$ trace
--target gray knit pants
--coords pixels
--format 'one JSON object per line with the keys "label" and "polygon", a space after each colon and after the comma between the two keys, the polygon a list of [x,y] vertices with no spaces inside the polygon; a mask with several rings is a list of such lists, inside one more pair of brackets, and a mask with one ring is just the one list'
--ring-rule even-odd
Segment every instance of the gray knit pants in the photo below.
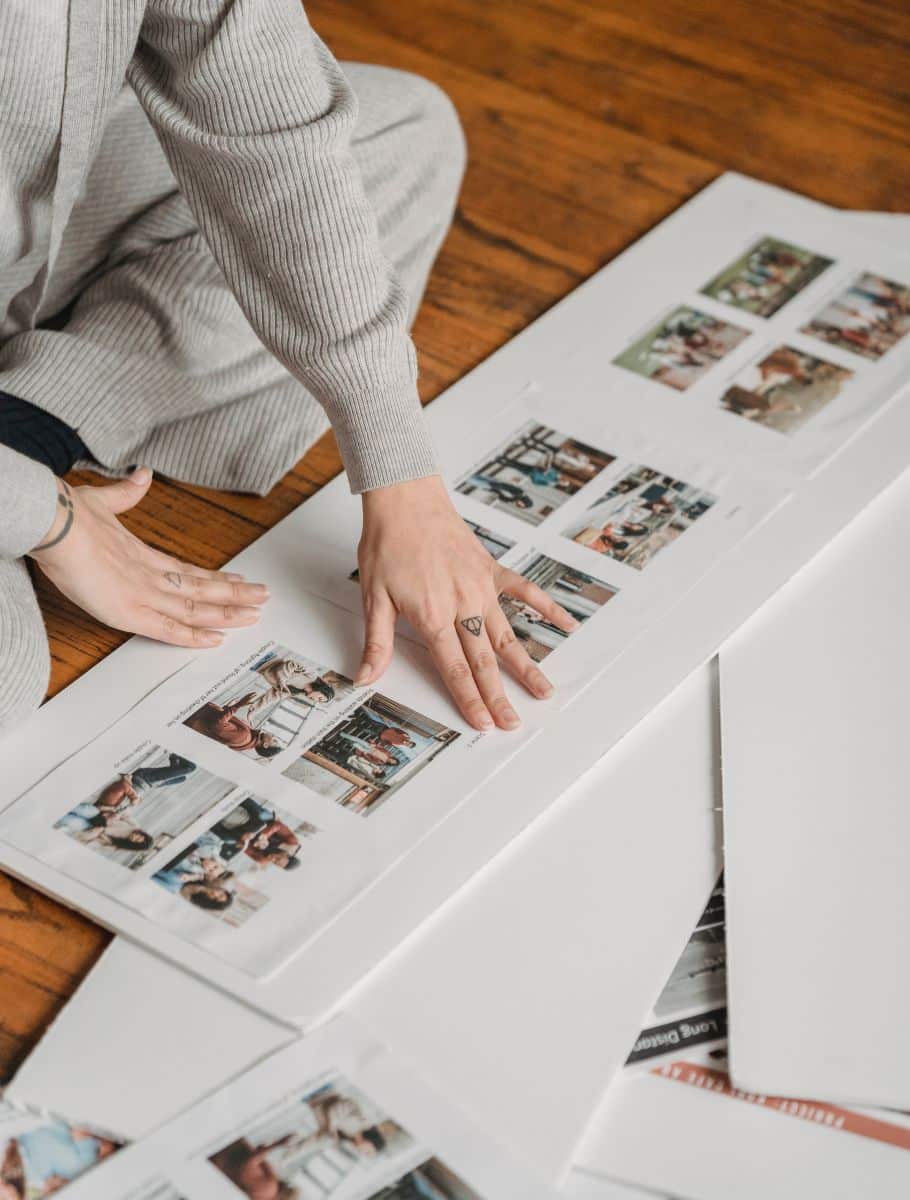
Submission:
{"label": "gray knit pants", "polygon": [[[360,64],[346,64],[344,69],[360,101],[360,121],[352,148],[378,221],[383,247],[410,295],[412,319],[421,299],[429,271],[450,224],[464,168],[464,140],[453,106],[436,86],[412,74]],[[96,284],[114,238],[138,258],[153,243],[156,272],[172,243],[177,265],[195,231],[186,203],[174,196],[174,182],[163,157],[143,215],[133,226],[123,227],[117,200],[139,178],[148,189],[149,163],[135,164],[123,160],[123,141],[115,127],[109,130],[90,177],[87,191],[73,219],[83,227],[63,245],[78,246],[86,261],[78,263],[66,260],[57,265],[71,278],[75,270]],[[24,561],[0,559],[0,732],[10,728],[38,708],[46,693],[50,668],[49,650],[43,621]],[[260,396],[265,420],[286,448],[290,441],[298,458],[324,430],[326,422],[289,430],[290,394],[300,387],[260,345],[246,323],[212,345],[236,354],[238,343],[260,348],[254,396]],[[188,472],[193,482],[213,484],[223,474],[217,463],[200,460],[197,470]],[[211,286],[227,289],[213,262]],[[225,309],[241,320],[233,300],[225,295]],[[225,429],[225,455],[231,454],[230,429]],[[211,373],[216,377],[222,364],[214,358]],[[123,119],[141,119],[137,109]],[[127,201],[135,209],[136,196]]]}

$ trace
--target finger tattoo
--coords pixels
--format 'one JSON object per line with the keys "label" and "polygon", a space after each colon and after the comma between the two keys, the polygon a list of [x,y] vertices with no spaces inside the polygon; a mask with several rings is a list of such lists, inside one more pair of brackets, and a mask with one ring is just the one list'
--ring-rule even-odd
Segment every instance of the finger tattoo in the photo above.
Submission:
{"label": "finger tattoo", "polygon": [[478,615],[465,618],[459,622],[468,632],[477,637],[481,636],[483,625],[483,617]]}
{"label": "finger tattoo", "polygon": [[164,573],[166,580],[176,588],[181,588],[182,584],[182,578],[180,574],[174,571],[168,571]]}

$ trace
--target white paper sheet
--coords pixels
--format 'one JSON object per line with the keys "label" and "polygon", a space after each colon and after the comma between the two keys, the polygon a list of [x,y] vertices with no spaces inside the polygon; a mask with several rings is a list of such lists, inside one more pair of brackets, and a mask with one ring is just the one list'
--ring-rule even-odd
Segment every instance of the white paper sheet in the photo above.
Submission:
{"label": "white paper sheet", "polygon": [[910,1108],[910,1034],[905,1017],[910,984],[906,923],[910,902],[907,863],[910,832],[906,785],[910,770],[905,689],[910,666],[910,640],[906,628],[906,600],[910,584],[910,477],[905,476],[843,533],[834,545],[734,637],[722,653],[724,716],[724,792],[730,909],[732,1068],[739,1086],[839,1101]]}
{"label": "white paper sheet", "polygon": [[169,1188],[187,1200],[215,1200],[219,1197],[262,1196],[267,1185],[302,1200],[376,1200],[421,1193],[443,1200],[489,1200],[509,1196],[538,1200],[556,1196],[500,1152],[477,1123],[467,1120],[347,1018],[340,1018],[277,1052],[153,1134],[114,1155],[68,1189],[73,1200],[120,1200]]}
{"label": "white paper sheet", "polygon": [[[822,1147],[812,1139],[820,1129],[827,1135],[826,1149],[853,1180],[859,1163],[869,1172],[864,1195],[891,1196],[890,1186],[901,1179],[904,1190],[910,1178],[910,1115],[884,1110],[842,1106],[738,1090],[730,1083],[727,1042],[725,902],[721,879],[636,1040],[620,1077],[614,1082],[577,1156],[586,1172],[604,1171],[655,1189],[671,1184],[675,1194],[711,1198],[725,1194],[760,1195],[748,1177],[733,1185],[727,1138],[731,1130],[737,1151],[755,1127],[749,1108],[777,1116],[778,1128],[756,1126],[762,1147],[777,1135],[770,1157],[773,1165],[760,1171],[761,1187],[785,1196],[830,1194],[827,1169],[820,1162],[814,1171],[793,1170],[789,1152],[791,1145],[801,1168],[809,1153]],[[709,1118],[701,1099],[706,1093],[727,1106],[714,1109],[712,1130],[697,1128],[694,1147],[688,1137],[690,1123]],[[629,1107],[637,1120],[643,1095],[649,1097],[646,1136],[639,1130],[629,1137]],[[660,1123],[679,1110],[685,1126]],[[663,1084],[664,1091],[637,1086],[646,1082]],[[719,1157],[709,1149],[712,1140],[721,1151]]]}
{"label": "white paper sheet", "polygon": [[[675,960],[717,871],[718,841],[714,834],[719,803],[714,668],[704,668],[681,687],[449,906],[350,998],[351,1011],[399,1053],[418,1064],[432,1083],[549,1178],[559,1176],[604,1084],[624,1057],[639,1027],[642,1010]],[[131,1137],[139,1136],[290,1037],[288,1031],[119,938],[103,957],[19,1072],[12,1095],[111,1122]],[[127,1052],[144,1087],[124,1092],[116,1086]],[[176,1058],[183,1066],[176,1079],[170,1065]],[[212,1027],[232,1034],[212,1040]]]}
{"label": "white paper sheet", "polygon": [[[636,723],[674,682],[711,654],[721,640],[902,468],[910,425],[904,408],[892,405],[875,426],[860,433],[831,469],[816,474],[787,506],[785,523],[772,519],[692,586],[645,638],[632,643],[615,663],[622,666],[621,683],[610,680],[586,688],[515,761],[509,787],[488,798],[492,840],[502,844],[539,812],[616,737]],[[515,378],[546,380],[547,372],[555,372],[553,346],[577,353],[571,371],[559,364],[564,385],[603,361],[602,313],[610,308],[610,296],[646,293],[650,280],[667,277],[662,267],[647,271],[629,253],[574,296],[451,391],[447,401],[431,410],[431,419],[446,450],[466,454],[463,429],[479,428],[487,411],[515,393]],[[186,656],[131,643],[50,706],[48,718],[9,742],[9,780],[21,789],[34,780],[36,748],[54,745],[61,758],[109,724],[128,697],[137,699],[157,681],[186,661]],[[277,977],[281,987],[248,994],[251,1001],[273,1009],[304,994],[313,1012],[319,1012],[413,928],[413,913],[399,902],[419,882],[432,902],[441,903],[479,862],[465,855],[459,866],[436,846],[434,880],[406,876],[397,880],[398,909],[393,898],[366,930],[373,953],[370,964],[317,960],[304,977],[287,970]],[[278,577],[293,583],[304,568],[309,587],[318,584],[327,553],[318,536],[304,537],[305,530],[333,527],[346,568],[350,570],[356,505],[331,487],[242,556],[237,567],[257,572],[279,558]],[[706,228],[725,228],[724,237],[740,245],[742,235],[722,213],[740,212],[759,202],[772,207],[774,222],[789,222],[798,208],[800,229],[815,233],[828,217],[819,207],[737,178],[728,178],[704,194]],[[662,414],[675,441],[677,432],[669,403],[688,400],[648,382],[651,409]],[[683,210],[642,243],[666,266],[670,233],[679,229]],[[50,888],[54,880],[48,871],[6,849],[6,864]],[[693,544],[697,529],[688,531],[666,555]],[[447,843],[462,836],[456,820],[446,822]],[[888,371],[888,362],[875,366],[880,381]],[[616,411],[614,391],[608,409],[611,422]],[[561,650],[547,664],[555,673]],[[643,297],[653,314],[653,292]],[[679,443],[692,448],[693,433]],[[594,620],[608,616],[614,600]],[[787,229],[787,236],[798,239],[801,231]]]}

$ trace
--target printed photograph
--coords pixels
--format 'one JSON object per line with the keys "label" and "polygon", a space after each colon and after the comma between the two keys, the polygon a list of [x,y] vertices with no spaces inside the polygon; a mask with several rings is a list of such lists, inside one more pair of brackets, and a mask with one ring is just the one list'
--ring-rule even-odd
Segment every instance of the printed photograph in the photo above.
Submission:
{"label": "printed photograph", "polygon": [[257,661],[234,676],[210,699],[182,722],[189,728],[256,761],[264,762],[288,747],[301,734],[313,712],[329,710],[351,695],[353,683],[341,674],[320,665],[280,644],[271,648]]}
{"label": "printed photograph", "polygon": [[210,773],[185,757],[157,745],[141,751],[125,770],[108,779],[99,789],[60,818],[54,826],[78,842],[132,870],[138,869],[187,829],[200,817],[230,794],[236,785]]}
{"label": "printed photograph", "polygon": [[408,1172],[394,1183],[385,1186],[370,1194],[367,1200],[483,1200],[480,1194],[468,1185],[437,1158],[433,1158]]}
{"label": "printed photograph", "polygon": [[532,525],[539,525],[614,460],[613,456],[569,437],[548,427],[532,421],[525,425],[478,466],[459,480],[456,485],[457,491],[493,508],[506,512]]}
{"label": "printed photograph", "polygon": [[720,403],[725,410],[781,433],[792,433],[821,411],[839,395],[845,383],[853,377],[853,372],[787,346],[780,346],[758,362],[741,371],[721,398]]}
{"label": "printed photograph", "polygon": [[718,498],[707,492],[648,467],[639,465],[633,468],[584,514],[580,522],[564,531],[564,535],[578,544],[641,571],[660,551],[679,537],[712,507]]}
{"label": "printed photograph", "polygon": [[702,293],[722,302],[762,317],[771,317],[832,264],[832,260],[778,239],[764,236],[744,254],[701,289]]}
{"label": "printed photograph", "polygon": [[359,815],[370,816],[396,791],[413,778],[459,737],[457,732],[378,693],[374,694],[352,709],[283,771],[284,775]]}
{"label": "printed photograph", "polygon": [[864,273],[847,289],[818,313],[801,331],[843,349],[872,360],[880,358],[910,332],[910,286],[894,282],[870,273]]}
{"label": "printed photograph", "polygon": [[698,381],[715,365],[749,336],[748,331],[687,306],[681,306],[656,325],[613,360],[615,365],[678,391],[684,391]]}
{"label": "printed photograph", "polygon": [[[33,1123],[13,1136],[0,1137],[0,1199],[5,1200],[34,1200],[60,1192],[69,1184],[120,1149],[123,1143],[84,1128],[73,1126],[59,1120],[36,1117]],[[16,1116],[7,1104],[3,1104],[4,1116]]]}
{"label": "printed photograph", "polygon": [[241,1136],[209,1156],[209,1160],[248,1200],[259,1200],[266,1195],[281,1200],[308,1200],[312,1197],[329,1198],[340,1193],[363,1195],[370,1181],[388,1173],[388,1161],[413,1145],[413,1139],[403,1128],[342,1076],[337,1076],[322,1085],[280,1104]]}
{"label": "printed photograph", "polygon": [[305,845],[313,840],[319,832],[316,826],[253,796],[248,796],[194,840],[151,878],[160,886],[232,927],[239,927],[269,903],[271,890],[280,879],[305,870]]}
{"label": "printed photograph", "polygon": [[[618,590],[587,574],[542,554],[534,554],[527,562],[516,568],[518,573],[536,584],[580,622],[584,622],[616,595]],[[536,662],[540,662],[572,635],[548,622],[537,610],[523,601],[504,593],[499,596],[499,603],[513,631],[531,658]]]}

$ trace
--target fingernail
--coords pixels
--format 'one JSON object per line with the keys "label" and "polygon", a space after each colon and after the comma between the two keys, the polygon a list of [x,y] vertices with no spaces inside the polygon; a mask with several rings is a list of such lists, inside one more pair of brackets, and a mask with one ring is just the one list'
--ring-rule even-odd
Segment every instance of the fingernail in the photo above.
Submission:
{"label": "fingernail", "polygon": [[366,685],[370,679],[371,669],[368,665],[364,665],[359,670],[353,682],[355,687],[362,687]]}
{"label": "fingernail", "polygon": [[534,689],[535,695],[542,699],[550,697],[554,691],[553,685],[544,676],[534,681]]}
{"label": "fingernail", "polygon": [[577,620],[571,617],[566,624],[566,626],[569,632],[574,631],[580,627],[581,623]]}
{"label": "fingernail", "polygon": [[479,729],[483,731],[489,731],[495,728],[495,723],[491,716],[488,714],[479,718],[477,724]]}
{"label": "fingernail", "polygon": [[265,585],[259,584],[255,584],[250,586],[252,586],[257,597],[260,597],[263,601],[268,599],[270,596],[269,588]]}
{"label": "fingernail", "polygon": [[502,720],[505,727],[510,729],[517,728],[521,723],[520,719],[516,711],[509,706],[502,709]]}
{"label": "fingernail", "polygon": [[242,610],[240,617],[248,624],[256,623],[261,619],[262,615],[258,608],[249,608]]}
{"label": "fingernail", "polygon": [[151,479],[152,473],[149,468],[141,466],[134,469],[128,477],[130,481],[137,485],[142,486]]}
{"label": "fingernail", "polygon": [[209,643],[214,646],[222,644],[224,640],[224,635],[219,633],[213,633],[209,635]]}

